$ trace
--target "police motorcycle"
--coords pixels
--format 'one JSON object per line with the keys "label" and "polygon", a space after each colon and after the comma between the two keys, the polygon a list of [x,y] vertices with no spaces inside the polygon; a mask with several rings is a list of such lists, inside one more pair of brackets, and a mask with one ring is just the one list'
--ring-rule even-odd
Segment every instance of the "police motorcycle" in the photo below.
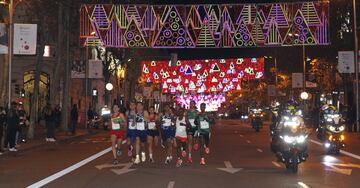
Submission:
{"label": "police motorcycle", "polygon": [[293,171],[291,172],[297,173],[298,169],[298,165],[302,162],[306,161],[308,156],[307,151],[307,144],[309,135],[306,131],[302,115],[302,111],[291,105],[283,112],[281,119],[276,128],[277,130],[276,136],[278,136],[277,143],[277,150],[276,154],[279,160],[284,163],[287,169]]}
{"label": "police motorcycle", "polygon": [[264,113],[262,109],[260,108],[254,108],[250,110],[251,126],[252,124],[253,130],[254,128],[256,132],[259,132],[263,125],[263,121],[262,118],[264,117]]}
{"label": "police motorcycle", "polygon": [[345,136],[344,134],[345,130],[345,121],[342,117],[342,116],[339,112],[336,107],[332,106],[324,105],[321,110],[320,124],[318,129],[317,130],[318,135],[317,135],[319,139],[323,141],[326,149],[327,153],[332,154],[339,154],[341,149],[345,147],[345,142],[344,144]]}

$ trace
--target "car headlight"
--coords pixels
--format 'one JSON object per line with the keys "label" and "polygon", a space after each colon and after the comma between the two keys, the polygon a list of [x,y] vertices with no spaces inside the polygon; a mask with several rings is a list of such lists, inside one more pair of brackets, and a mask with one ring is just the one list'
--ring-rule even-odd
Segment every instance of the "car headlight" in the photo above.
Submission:
{"label": "car headlight", "polygon": [[345,126],[343,125],[339,127],[339,131],[344,131],[345,130]]}

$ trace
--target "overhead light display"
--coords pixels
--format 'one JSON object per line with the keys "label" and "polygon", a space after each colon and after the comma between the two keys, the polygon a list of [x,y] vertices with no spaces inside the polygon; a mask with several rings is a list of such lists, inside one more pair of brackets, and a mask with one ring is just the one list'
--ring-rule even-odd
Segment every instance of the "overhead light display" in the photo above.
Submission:
{"label": "overhead light display", "polygon": [[144,80],[148,83],[153,83],[162,84],[162,93],[213,93],[237,91],[241,91],[241,80],[247,80],[260,79],[264,78],[264,58],[239,58],[235,59],[220,59],[198,60],[178,60],[175,66],[170,66],[168,61],[142,61],[142,80]]}

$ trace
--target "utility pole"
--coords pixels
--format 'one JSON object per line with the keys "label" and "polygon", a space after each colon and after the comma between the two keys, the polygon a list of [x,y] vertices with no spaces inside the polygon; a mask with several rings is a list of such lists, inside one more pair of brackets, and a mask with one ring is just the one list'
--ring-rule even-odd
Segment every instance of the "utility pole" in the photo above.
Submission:
{"label": "utility pole", "polygon": [[359,123],[359,85],[358,81],[359,74],[358,76],[359,71],[358,62],[358,45],[357,26],[357,17],[356,4],[356,0],[353,0],[353,12],[354,26],[353,24],[354,30],[354,44],[355,50],[354,55],[355,71],[356,93],[356,123],[358,133],[360,128]]}
{"label": "utility pole", "polygon": [[12,77],[12,67],[13,49],[13,20],[14,8],[14,4],[13,0],[10,0],[9,11],[9,41],[8,56],[9,54],[8,61],[8,67],[9,65],[8,72],[8,109],[10,109],[11,105],[11,99],[12,89],[11,85]]}

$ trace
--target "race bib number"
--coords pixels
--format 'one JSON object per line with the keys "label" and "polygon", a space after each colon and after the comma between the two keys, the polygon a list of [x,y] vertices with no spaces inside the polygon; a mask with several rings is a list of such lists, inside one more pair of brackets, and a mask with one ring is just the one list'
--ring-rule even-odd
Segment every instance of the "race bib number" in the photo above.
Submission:
{"label": "race bib number", "polygon": [[136,127],[138,131],[139,130],[145,130],[145,123],[143,122],[138,122]]}
{"label": "race bib number", "polygon": [[165,119],[164,122],[163,126],[167,127],[171,126],[171,119]]}
{"label": "race bib number", "polygon": [[179,136],[186,136],[186,127],[184,126],[178,126],[176,131],[176,135]]}
{"label": "race bib number", "polygon": [[121,128],[119,123],[112,122],[112,129],[115,130],[120,130],[120,128]]}
{"label": "race bib number", "polygon": [[135,125],[131,119],[129,122],[129,129],[133,129],[132,130],[136,128]]}
{"label": "race bib number", "polygon": [[189,119],[189,120],[191,127],[194,127],[192,128],[196,127],[195,123],[195,119]]}
{"label": "race bib number", "polygon": [[200,124],[200,128],[203,129],[209,129],[209,123],[206,121],[201,121]]}
{"label": "race bib number", "polygon": [[154,122],[149,122],[148,124],[148,128],[152,130],[156,129],[156,123]]}

